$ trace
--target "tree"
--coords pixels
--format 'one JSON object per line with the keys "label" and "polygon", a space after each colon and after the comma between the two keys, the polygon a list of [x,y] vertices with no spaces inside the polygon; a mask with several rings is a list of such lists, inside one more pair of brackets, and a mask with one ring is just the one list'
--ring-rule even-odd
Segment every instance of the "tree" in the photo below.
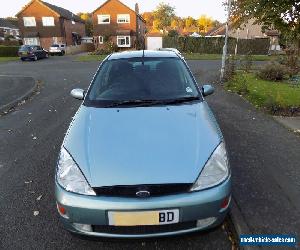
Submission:
{"label": "tree", "polygon": [[173,18],[171,22],[171,23],[170,27],[175,30],[179,28],[178,27],[179,23],[177,18]]}
{"label": "tree", "polygon": [[168,36],[171,37],[177,37],[179,34],[177,30],[171,30],[168,32]]}
{"label": "tree", "polygon": [[154,21],[160,20],[158,21],[160,22],[156,22],[157,26],[156,28],[160,30],[164,30],[171,25],[171,21],[174,16],[175,18],[175,8],[169,5],[170,4],[160,3],[157,7],[153,13],[154,17]]}
{"label": "tree", "polygon": [[300,49],[300,4],[299,0],[237,0],[233,2],[232,9],[232,16],[237,25],[239,25],[245,22],[251,18],[255,18],[256,22],[263,25],[263,29],[269,28],[272,29],[276,29],[286,36],[294,40],[298,40],[298,45]]}
{"label": "tree", "polygon": [[155,31],[159,31],[162,29],[159,27],[162,27],[160,20],[156,19],[154,19],[153,24],[152,30]]}
{"label": "tree", "polygon": [[146,21],[146,25],[148,30],[151,30],[153,25],[154,20],[154,16],[152,12],[146,12],[142,14],[143,19]]}
{"label": "tree", "polygon": [[188,16],[185,20],[185,27],[188,29],[195,25],[196,23],[195,19],[194,18],[189,16],[189,18]]}
{"label": "tree", "polygon": [[201,15],[197,21],[197,25],[198,25],[200,31],[205,33],[212,28],[213,24],[213,19],[205,15]]}
{"label": "tree", "polygon": [[77,15],[83,20],[85,21],[85,27],[87,36],[91,36],[93,35],[93,31],[92,14],[90,13],[78,13]]}

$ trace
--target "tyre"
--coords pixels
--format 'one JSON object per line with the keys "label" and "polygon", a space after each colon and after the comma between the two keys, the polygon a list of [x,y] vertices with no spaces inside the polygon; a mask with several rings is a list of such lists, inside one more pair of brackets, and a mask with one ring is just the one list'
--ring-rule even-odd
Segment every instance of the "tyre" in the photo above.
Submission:
{"label": "tyre", "polygon": [[45,58],[49,58],[49,54],[47,52],[45,55]]}
{"label": "tyre", "polygon": [[61,51],[61,54],[62,56],[65,55],[65,51]]}
{"label": "tyre", "polygon": [[21,61],[25,61],[25,58],[21,58],[20,57]]}
{"label": "tyre", "polygon": [[34,54],[33,60],[36,61],[38,60],[38,57],[35,55]]}

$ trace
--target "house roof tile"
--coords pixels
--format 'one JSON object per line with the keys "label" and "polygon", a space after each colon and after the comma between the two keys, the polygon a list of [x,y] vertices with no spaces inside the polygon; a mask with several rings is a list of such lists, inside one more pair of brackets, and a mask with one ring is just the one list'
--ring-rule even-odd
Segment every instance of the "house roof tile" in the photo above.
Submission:
{"label": "house roof tile", "polygon": [[19,16],[20,12],[21,13],[27,8],[34,2],[38,2],[43,5],[50,9],[54,12],[58,14],[61,17],[69,20],[73,20],[77,22],[81,22],[84,23],[84,20],[83,20],[78,16],[70,11],[61,7],[49,3],[39,0],[33,0],[30,2],[22,8],[22,10],[17,13],[16,16]]}
{"label": "house roof tile", "polygon": [[77,22],[84,22],[80,17],[68,10],[61,7],[59,7],[55,5],[42,1],[41,1],[42,3],[57,13],[62,17],[69,20],[73,20]]}

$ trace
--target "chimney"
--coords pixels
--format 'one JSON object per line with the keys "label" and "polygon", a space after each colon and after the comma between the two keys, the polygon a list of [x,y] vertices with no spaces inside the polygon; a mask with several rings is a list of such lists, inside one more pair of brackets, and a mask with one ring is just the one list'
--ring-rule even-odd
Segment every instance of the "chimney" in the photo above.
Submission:
{"label": "chimney", "polygon": [[139,7],[137,2],[135,5],[135,10],[136,14],[139,14]]}

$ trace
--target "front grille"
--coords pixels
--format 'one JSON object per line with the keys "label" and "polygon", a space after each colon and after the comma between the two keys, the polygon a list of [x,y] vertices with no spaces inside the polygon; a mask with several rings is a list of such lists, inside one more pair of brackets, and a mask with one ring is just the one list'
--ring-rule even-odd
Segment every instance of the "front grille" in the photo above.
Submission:
{"label": "front grille", "polygon": [[159,233],[173,232],[195,228],[196,228],[196,221],[193,221],[189,222],[184,222],[173,224],[161,225],[139,226],[122,226],[94,225],[93,227],[93,231],[99,233],[115,234],[134,235],[152,234]]}
{"label": "front grille", "polygon": [[136,193],[140,191],[146,191],[150,192],[150,197],[157,196],[168,195],[181,193],[188,192],[191,187],[192,184],[188,183],[189,184],[162,184],[146,185],[142,185],[120,186],[111,186],[105,187],[107,186],[93,188],[97,195],[102,196],[127,197],[137,197]]}

